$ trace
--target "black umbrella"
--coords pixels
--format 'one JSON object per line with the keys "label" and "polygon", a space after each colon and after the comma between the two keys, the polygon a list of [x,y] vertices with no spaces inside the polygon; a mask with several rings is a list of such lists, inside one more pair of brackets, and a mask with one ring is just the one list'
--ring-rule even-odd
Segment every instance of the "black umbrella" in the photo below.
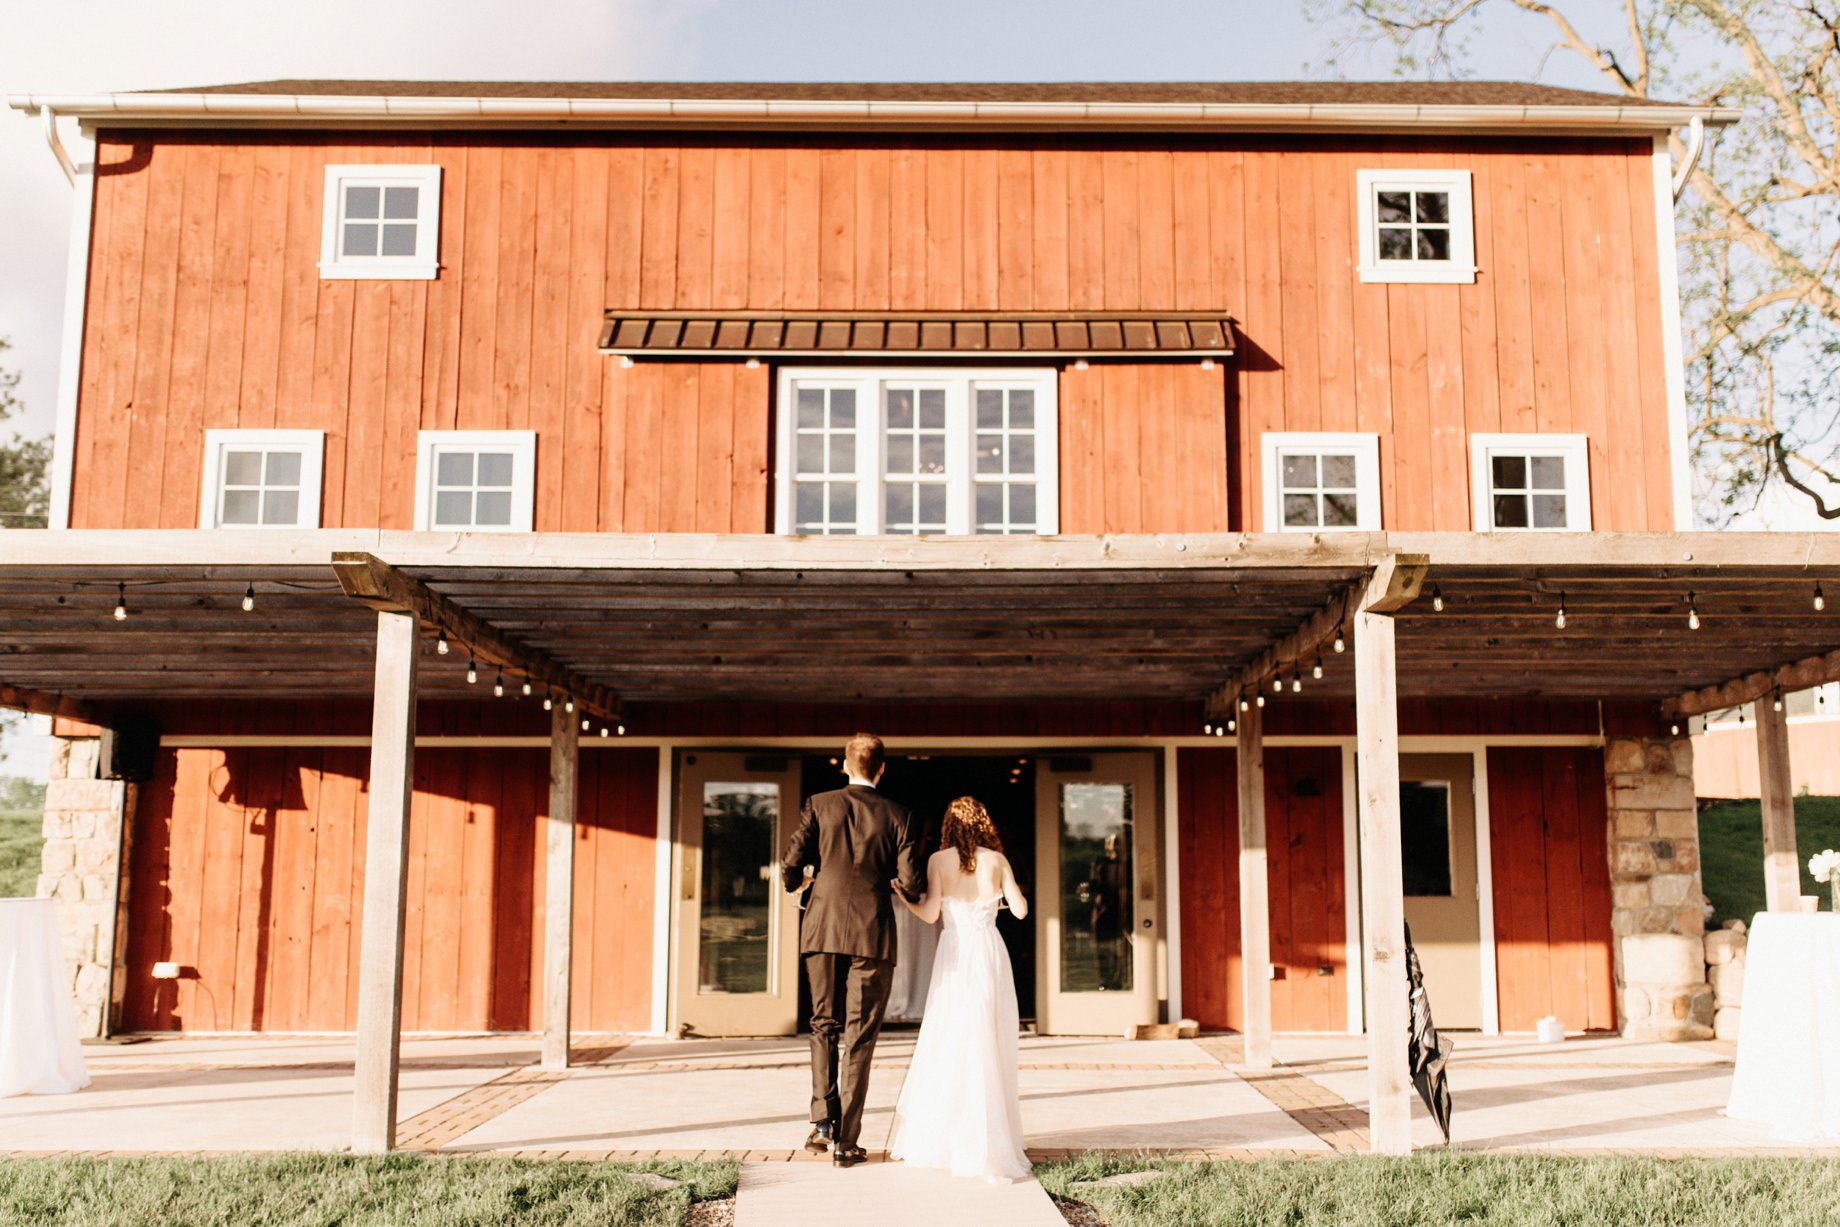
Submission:
{"label": "black umbrella", "polygon": [[1412,943],[1408,926],[1405,933],[1410,1010],[1410,1029],[1408,1041],[1408,1059],[1413,1083],[1449,1143],[1452,1106],[1446,1068],[1453,1041],[1439,1035],[1434,1023],[1419,961]]}

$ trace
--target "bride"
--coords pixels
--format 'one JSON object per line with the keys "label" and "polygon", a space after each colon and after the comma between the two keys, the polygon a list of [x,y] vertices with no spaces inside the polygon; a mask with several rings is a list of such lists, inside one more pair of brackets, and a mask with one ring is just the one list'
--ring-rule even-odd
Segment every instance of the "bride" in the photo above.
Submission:
{"label": "bride", "polygon": [[948,806],[941,831],[941,850],[928,859],[928,887],[920,902],[905,905],[928,925],[944,918],[943,932],[935,954],[924,1017],[896,1110],[889,1156],[912,1166],[943,1169],[955,1175],[1001,1182],[1026,1178],[1032,1170],[1023,1150],[1018,1088],[1018,1008],[1009,955],[995,925],[996,912],[1005,902],[1019,919],[1028,910],[989,814],[976,799],[961,796]]}

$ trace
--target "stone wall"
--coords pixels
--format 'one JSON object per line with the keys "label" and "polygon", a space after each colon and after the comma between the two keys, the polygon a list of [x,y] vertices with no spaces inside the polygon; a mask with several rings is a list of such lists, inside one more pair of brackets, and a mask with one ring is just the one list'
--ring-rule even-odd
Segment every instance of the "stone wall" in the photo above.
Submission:
{"label": "stone wall", "polygon": [[1749,936],[1744,921],[1734,919],[1727,922],[1724,928],[1708,935],[1705,940],[1705,953],[1709,969],[1709,978],[1715,994],[1714,1030],[1717,1039],[1736,1041],[1740,1027],[1743,985]]}
{"label": "stone wall", "polygon": [[1632,1038],[1660,1040],[1704,1039],[1713,1036],[1714,993],[1707,981],[1703,939],[1705,918],[1700,873],[1697,802],[1693,779],[1692,744],[1687,737],[1611,739],[1605,748],[1609,814],[1609,854],[1613,899],[1612,922],[1622,1033]]}
{"label": "stone wall", "polygon": [[79,1033],[86,1037],[108,1036],[118,1021],[125,986],[126,887],[121,871],[128,850],[123,818],[133,812],[134,785],[98,778],[99,742],[93,738],[53,738],[45,801],[44,842],[37,895],[56,899],[78,1014]]}

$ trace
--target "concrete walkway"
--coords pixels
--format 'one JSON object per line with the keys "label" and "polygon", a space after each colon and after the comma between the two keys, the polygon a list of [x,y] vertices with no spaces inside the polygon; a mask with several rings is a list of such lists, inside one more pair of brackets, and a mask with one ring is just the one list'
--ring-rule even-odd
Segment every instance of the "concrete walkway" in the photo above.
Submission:
{"label": "concrete walkway", "polygon": [[1066,1227],[1066,1220],[1036,1180],[1000,1186],[881,1161],[842,1171],[818,1164],[761,1162],[743,1165],[735,1212],[735,1227],[922,1227],[977,1227],[1000,1224],[1004,1227]]}

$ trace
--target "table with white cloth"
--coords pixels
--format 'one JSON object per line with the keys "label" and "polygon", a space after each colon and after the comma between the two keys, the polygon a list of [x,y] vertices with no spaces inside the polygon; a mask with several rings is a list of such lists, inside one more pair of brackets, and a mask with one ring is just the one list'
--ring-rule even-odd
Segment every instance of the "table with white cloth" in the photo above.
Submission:
{"label": "table with white cloth", "polygon": [[1729,1118],[1772,1125],[1779,1141],[1820,1142],[1840,1140],[1840,913],[1759,913],[1749,932],[1736,1063],[1726,1114]]}
{"label": "table with white cloth", "polygon": [[80,1047],[70,981],[63,956],[57,912],[54,900],[0,898],[0,1095],[70,1093],[90,1084]]}

